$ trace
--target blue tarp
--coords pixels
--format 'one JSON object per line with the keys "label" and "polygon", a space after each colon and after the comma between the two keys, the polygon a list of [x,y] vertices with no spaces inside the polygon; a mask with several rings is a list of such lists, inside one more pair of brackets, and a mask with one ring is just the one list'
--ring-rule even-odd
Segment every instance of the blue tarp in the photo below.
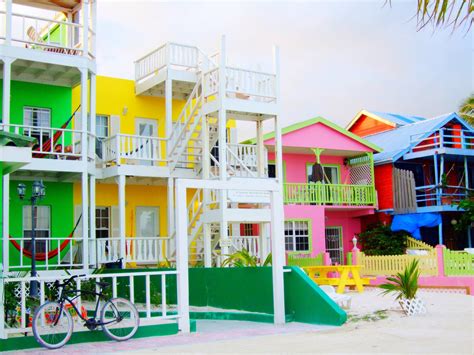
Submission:
{"label": "blue tarp", "polygon": [[407,214],[395,215],[392,222],[391,227],[391,231],[408,231],[416,240],[421,240],[420,227],[435,227],[439,225],[442,221],[440,213],[417,213],[415,214]]}

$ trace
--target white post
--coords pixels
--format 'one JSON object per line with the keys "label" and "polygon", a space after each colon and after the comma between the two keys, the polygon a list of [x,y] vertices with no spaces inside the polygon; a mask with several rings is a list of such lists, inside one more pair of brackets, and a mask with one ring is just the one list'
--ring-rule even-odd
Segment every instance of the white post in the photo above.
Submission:
{"label": "white post", "polygon": [[126,232],[125,227],[126,229],[125,220],[126,216],[125,209],[125,197],[126,175],[119,175],[118,179],[119,185],[118,183],[119,195],[119,224],[120,246],[120,257],[124,259],[122,259],[122,267],[124,268],[126,264],[126,239],[125,234]]}
{"label": "white post", "polygon": [[95,197],[96,195],[96,177],[92,174],[89,179],[90,179],[89,184],[89,197],[90,227],[90,233],[89,240],[92,244],[88,249],[93,252],[89,254],[89,258],[88,265],[92,265],[93,267],[97,267],[97,261],[96,254],[97,256],[96,231],[95,217],[96,207]]}
{"label": "white post", "polygon": [[176,209],[177,213],[176,228],[176,244],[177,248],[176,257],[177,279],[177,290],[178,324],[179,330],[183,333],[190,333],[189,302],[189,292],[188,259],[188,247],[187,224],[186,188],[177,181],[176,182]]}
{"label": "white post", "polygon": [[97,0],[91,0],[91,25],[93,33],[92,35],[91,33],[91,51],[93,56],[95,57],[96,55],[96,41],[97,21]]}
{"label": "white post", "polygon": [[283,201],[281,191],[271,191],[271,225],[272,247],[272,268],[273,290],[274,314],[274,323],[280,325],[285,323],[285,307],[283,267],[285,262],[284,239],[283,235],[284,225]]}
{"label": "white post", "polygon": [[[227,122],[226,115],[226,53],[225,36],[222,36],[221,43],[219,73],[219,91],[218,98],[219,102],[218,121],[218,139],[219,145],[218,149],[219,153],[219,172],[220,180],[223,181],[227,180],[227,146],[226,133],[227,129],[226,124]],[[222,255],[226,255],[229,253],[228,242],[228,222],[226,217],[227,201],[227,190],[220,190],[219,197],[220,221],[220,238],[223,242],[221,246],[221,251]]]}
{"label": "white post", "polygon": [[263,122],[260,120],[256,122],[257,134],[257,141],[256,139],[257,147],[257,168],[259,178],[264,176],[265,168],[265,164],[264,164],[266,160],[264,156],[265,150],[264,152],[263,130]]}
{"label": "white post", "polygon": [[[202,118],[202,148],[203,146],[202,155],[202,171],[203,179],[207,180],[210,176],[210,158],[209,135],[209,128],[207,118],[208,117],[204,115]],[[206,223],[203,223],[203,235],[204,257],[204,267],[212,267],[212,250],[211,231],[210,224]],[[208,205],[210,201],[210,189],[203,189],[203,215],[208,209]]]}
{"label": "white post", "polygon": [[10,124],[10,109],[11,87],[11,66],[14,60],[10,58],[6,57],[3,60],[3,93],[2,102],[3,106],[2,109],[2,123],[6,124]]}
{"label": "white post", "polygon": [[[174,179],[170,177],[168,180],[167,193],[167,220],[168,226],[167,233],[168,237],[172,236],[173,232],[175,232],[175,215],[174,192]],[[163,255],[167,255],[167,258],[170,258],[171,256],[170,250],[166,250],[166,254],[163,253]],[[174,242],[176,247],[176,233]],[[174,243],[171,239],[169,243]]]}
{"label": "white post", "polygon": [[[274,120],[275,140],[275,158],[276,172],[276,176],[281,187],[283,187],[283,169],[282,146],[281,128],[279,122],[278,115],[276,115]],[[273,51],[273,62],[275,77],[275,92],[276,100],[278,107],[278,111],[279,113],[280,101],[279,75],[280,70],[279,55],[279,48],[276,46],[274,46]]]}
{"label": "white post", "polygon": [[83,171],[82,174],[81,188],[82,196],[82,237],[83,255],[82,259],[83,269],[88,269],[88,261],[89,259],[88,255],[89,249],[88,245],[89,231],[89,224],[88,222],[89,218],[88,212],[89,214],[88,202],[89,198],[88,191],[88,175],[87,171]]}
{"label": "white post", "polygon": [[11,45],[12,33],[12,0],[5,0],[5,13],[6,11],[5,18],[5,45]]}
{"label": "white post", "polygon": [[81,8],[83,16],[82,22],[83,34],[83,56],[87,57],[89,52],[89,0],[83,0],[82,3],[82,8]]}
{"label": "white post", "polygon": [[81,131],[82,129],[81,140],[81,152],[83,161],[87,167],[87,157],[88,151],[87,153],[88,147],[87,142],[88,120],[89,107],[88,102],[88,70],[84,68],[81,68],[81,116],[82,124]]}
{"label": "white post", "polygon": [[165,135],[168,139],[167,144],[167,154],[169,159],[171,158],[169,155],[171,151],[172,145],[171,147],[171,142],[169,139],[171,135],[173,127],[172,116],[172,80],[168,78],[165,81],[165,128],[166,130]]}
{"label": "white post", "polygon": [[91,138],[92,140],[92,145],[89,141],[88,147],[93,150],[90,152],[90,156],[95,158],[96,146],[96,75],[91,72],[90,79],[90,131],[92,134]]}
{"label": "white post", "polygon": [[3,272],[7,273],[9,270],[9,210],[9,205],[10,195],[9,191],[10,185],[9,174],[7,174],[2,177],[3,181],[3,202],[2,200],[3,208],[3,228],[2,232],[3,236],[3,253],[2,257],[3,267]]}
{"label": "white post", "polygon": [[211,231],[210,224],[206,223],[203,223],[203,233],[204,255],[204,267],[212,267],[212,248]]}

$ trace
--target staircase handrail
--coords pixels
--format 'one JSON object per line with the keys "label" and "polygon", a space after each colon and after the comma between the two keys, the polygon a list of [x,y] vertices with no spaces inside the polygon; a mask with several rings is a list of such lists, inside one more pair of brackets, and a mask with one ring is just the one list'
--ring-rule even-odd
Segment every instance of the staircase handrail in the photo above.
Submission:
{"label": "staircase handrail", "polygon": [[[232,151],[228,145],[226,145],[226,149],[237,161],[240,165],[242,167],[253,177],[257,177],[257,175],[247,167],[243,161]],[[233,170],[235,171],[235,170],[229,163],[229,167],[232,167]]]}

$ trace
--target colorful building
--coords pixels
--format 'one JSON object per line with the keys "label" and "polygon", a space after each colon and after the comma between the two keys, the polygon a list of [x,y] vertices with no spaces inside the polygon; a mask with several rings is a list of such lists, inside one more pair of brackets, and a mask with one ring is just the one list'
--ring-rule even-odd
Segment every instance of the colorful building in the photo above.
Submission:
{"label": "colorful building", "polygon": [[440,216],[436,226],[424,227],[420,224],[422,240],[432,245],[443,244],[450,249],[457,250],[472,247],[471,228],[465,233],[454,230],[462,210],[457,209],[457,202],[469,196],[474,182],[474,147],[473,143],[474,131],[458,114],[452,113],[428,119],[421,117],[369,111],[363,110],[357,114],[347,127],[348,130],[381,147],[383,151],[374,155],[375,171],[375,184],[378,194],[378,212],[373,216],[364,218],[365,225],[379,221],[391,224],[393,217],[404,223],[404,218],[408,218],[407,223],[413,224],[412,220],[421,220],[422,216]]}
{"label": "colorful building", "polygon": [[[287,254],[294,256],[313,257],[325,252],[329,253],[332,263],[345,264],[345,253],[353,249],[352,238],[361,231],[360,218],[374,213],[377,201],[373,171],[373,154],[380,152],[380,148],[321,117],[316,117],[282,129],[282,136],[284,171],[284,187],[285,247]],[[263,137],[269,150],[268,157],[270,173],[275,156],[271,148],[274,144],[273,133]]]}

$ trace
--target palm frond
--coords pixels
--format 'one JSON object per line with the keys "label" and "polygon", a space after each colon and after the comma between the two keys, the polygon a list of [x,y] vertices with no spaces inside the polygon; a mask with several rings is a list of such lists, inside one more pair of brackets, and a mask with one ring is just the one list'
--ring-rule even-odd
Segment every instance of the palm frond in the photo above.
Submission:
{"label": "palm frond", "polygon": [[387,277],[387,282],[378,286],[383,290],[382,295],[392,294],[393,292],[396,296],[397,301],[402,298],[411,299],[415,298],[416,294],[418,290],[418,280],[420,275],[419,266],[419,262],[417,259],[413,259],[411,263],[405,268],[403,272],[398,272],[395,276]]}
{"label": "palm frond", "polygon": [[464,100],[461,104],[459,108],[459,112],[460,116],[464,119],[472,126],[474,126],[474,94],[472,94]]}

